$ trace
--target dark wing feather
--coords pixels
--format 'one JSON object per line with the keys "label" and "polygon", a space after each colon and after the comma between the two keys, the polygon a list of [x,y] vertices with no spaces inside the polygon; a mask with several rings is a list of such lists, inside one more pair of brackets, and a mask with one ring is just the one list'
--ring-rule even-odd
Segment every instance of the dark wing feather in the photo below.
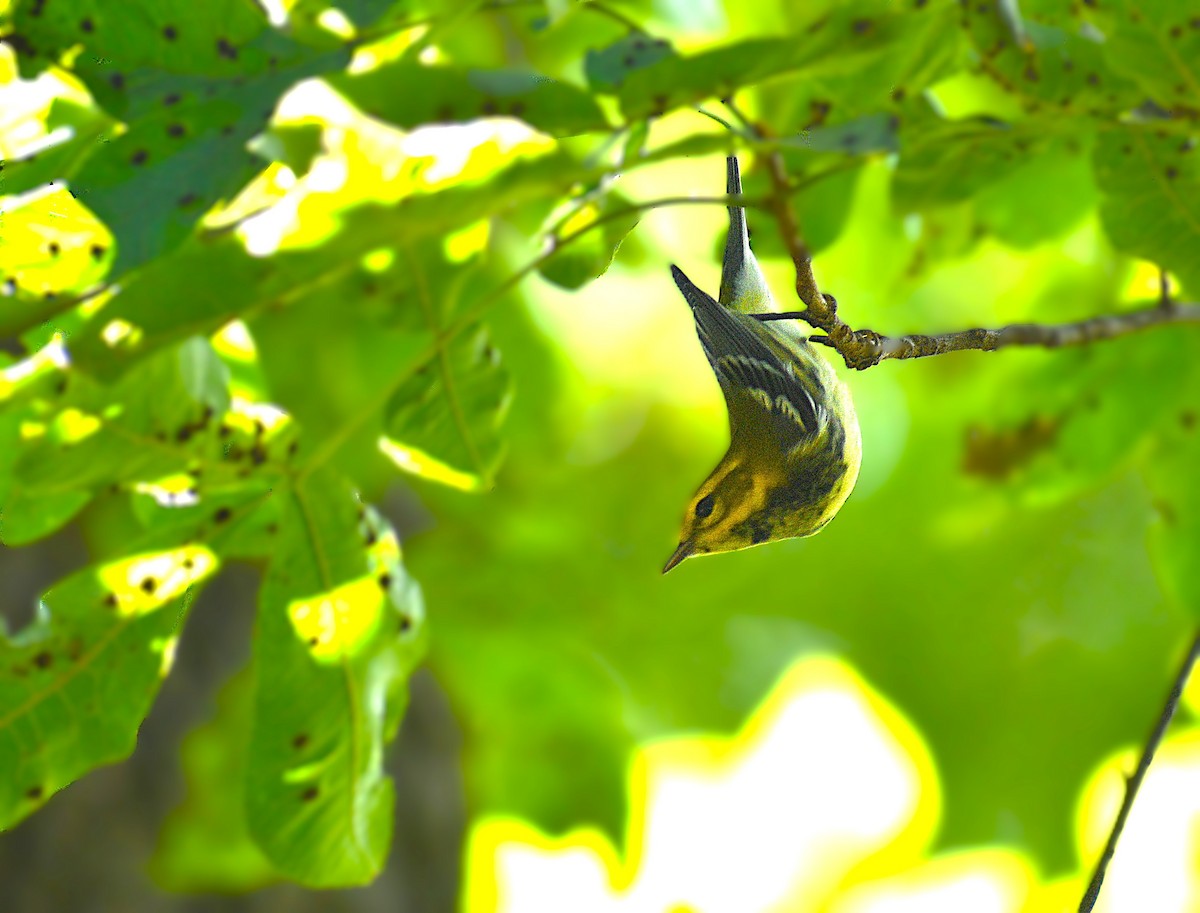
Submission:
{"label": "dark wing feather", "polygon": [[761,324],[752,318],[729,310],[694,285],[681,270],[672,265],[672,277],[692,309],[702,347],[726,398],[734,433],[739,433],[741,422],[756,421],[756,414],[770,423],[786,453],[814,438],[825,422],[823,411],[797,374],[792,362],[782,357],[779,347],[768,342]]}

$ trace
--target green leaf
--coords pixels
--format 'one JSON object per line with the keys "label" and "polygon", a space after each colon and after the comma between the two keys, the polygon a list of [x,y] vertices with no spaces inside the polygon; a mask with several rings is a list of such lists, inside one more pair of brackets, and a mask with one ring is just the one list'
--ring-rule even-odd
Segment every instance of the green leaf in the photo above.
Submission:
{"label": "green leaf", "polygon": [[1175,274],[1185,289],[1194,294],[1200,293],[1200,152],[1196,152],[1197,134],[1167,129],[1171,125],[1129,124],[1101,131],[1094,154],[1096,180],[1102,195],[1100,212],[1104,227],[1113,244],[1124,252],[1151,261]]}
{"label": "green leaf", "polygon": [[289,11],[289,20],[294,21],[299,18],[315,18],[326,9],[336,9],[346,16],[354,25],[360,29],[374,25],[381,20],[385,20],[392,24],[393,19],[399,20],[396,25],[411,18],[419,18],[419,13],[428,12],[427,7],[432,4],[415,3],[411,0],[337,0],[333,2],[326,0],[299,0]]}
{"label": "green leaf", "polygon": [[894,152],[898,150],[897,133],[899,118],[893,115],[878,113],[861,116],[838,124],[815,127],[807,131],[793,143],[815,152],[838,152],[861,155],[876,152]]}
{"label": "green leaf", "polygon": [[270,160],[279,162],[287,166],[297,177],[308,173],[315,159],[322,151],[324,128],[318,123],[302,123],[272,126],[251,145],[252,150]]}
{"label": "green leaf", "polygon": [[[1064,234],[1095,209],[1098,198],[1090,162],[1090,151],[1085,144],[1091,137],[1086,135],[1079,138],[1057,139],[1037,155],[1031,156],[1014,171],[982,188],[974,197],[980,222],[1000,241],[1017,248],[1028,248]],[[1055,193],[1047,193],[1046,188],[1055,188]]]}
{"label": "green leaf", "polygon": [[160,552],[138,554],[84,569],[52,587],[42,598],[36,620],[12,638],[0,636],[0,795],[0,828],[7,828],[31,813],[55,793],[93,768],[123,758],[133,750],[139,726],[170,664],[178,632],[198,586],[216,568],[216,558],[204,547],[192,546]]}
{"label": "green leaf", "polygon": [[[615,192],[605,194],[600,200],[579,206],[569,219],[560,226],[556,234],[559,239],[582,231],[583,234],[558,250],[538,268],[538,272],[549,281],[570,291],[580,288],[607,272],[621,244],[641,219],[641,212],[630,208],[629,200]],[[605,219],[594,228],[589,227],[599,219]]]}
{"label": "green leaf", "polygon": [[[364,204],[333,214],[341,229],[315,253],[308,250],[283,251],[269,259],[249,255],[238,238],[227,233],[197,238],[133,276],[118,294],[96,309],[72,342],[71,357],[81,368],[102,377],[113,377],[156,350],[196,334],[209,335],[237,316],[247,319],[299,303],[332,283],[356,280],[365,292],[367,278],[344,279],[362,273],[361,259],[375,250],[388,250],[429,237],[440,237],[487,217],[539,199],[549,193],[560,193],[589,171],[566,154],[557,152],[519,161],[488,176],[486,180],[408,196],[395,205]],[[118,344],[105,339],[103,329],[117,319],[137,329]],[[172,308],[161,307],[163,300],[172,301]]]}
{"label": "green leaf", "polygon": [[1129,110],[1143,101],[1140,87],[1110,67],[1104,37],[1087,28],[1075,9],[1054,0],[1026,0],[1020,4],[1020,16],[1014,16],[1016,4],[994,3],[961,5],[962,22],[981,59],[982,69],[1005,90],[1019,97],[1028,112],[1034,113],[1044,109],[1058,114],[1083,112],[1106,114]]}
{"label": "green leaf", "polygon": [[[794,131],[792,141],[803,141],[805,136],[821,128],[834,128],[862,118],[879,118],[886,135],[909,123],[912,107],[920,101],[923,92],[963,65],[965,42],[959,23],[959,4],[938,0],[918,6],[887,22],[886,46],[857,57],[855,67],[841,69],[835,51],[829,60],[759,88],[760,110],[771,112],[771,126],[783,137]],[[801,20],[816,13],[812,5],[802,4],[791,13]],[[857,151],[853,142],[832,148],[847,152]],[[851,128],[862,142],[868,131]],[[825,29],[818,19],[810,28]],[[807,42],[810,38],[806,35],[797,39]],[[890,140],[883,145],[892,149]]]}
{"label": "green leaf", "polygon": [[367,883],[383,868],[392,830],[393,786],[382,770],[384,744],[393,737],[407,701],[406,680],[420,655],[422,608],[420,591],[401,566],[395,532],[372,510],[363,511],[346,483],[333,473],[323,472],[298,481],[292,490],[277,495],[287,501],[279,544],[262,585],[253,663],[256,687],[245,791],[248,829],[275,869],[309,887],[338,887]]}
{"label": "green leaf", "polygon": [[18,195],[74,173],[85,158],[93,153],[97,144],[108,139],[115,121],[96,108],[86,108],[61,98],[52,101],[46,117],[47,141],[59,135],[60,141],[20,158],[0,162],[0,196]]}
{"label": "green leaf", "polygon": [[[176,351],[163,352],[144,362],[119,383],[105,389],[82,376],[65,385],[58,408],[45,417],[45,428],[39,436],[21,442],[15,450],[6,501],[14,543],[44,536],[63,523],[99,489],[117,483],[152,480],[187,469],[200,459],[215,467],[221,461],[214,417],[224,410],[229,398],[224,376],[207,340],[193,339]],[[233,478],[233,466],[214,473],[215,480]]]}
{"label": "green leaf", "polygon": [[489,487],[504,450],[500,429],[511,398],[511,381],[483,323],[476,321],[447,343],[442,332],[461,312],[470,269],[429,269],[437,260],[422,254],[420,247],[406,247],[400,253],[400,267],[413,281],[413,304],[428,335],[438,341],[437,355],[397,385],[385,409],[384,428],[392,442],[407,453],[402,465],[414,458],[427,467],[421,474],[465,488]]}
{"label": "green leaf", "polygon": [[230,372],[207,339],[196,336],[182,342],[178,350],[180,378],[183,386],[191,400],[209,408],[216,413],[224,413],[229,407],[230,400],[229,391]]}
{"label": "green leaf", "polygon": [[95,286],[104,275],[111,260],[111,236],[103,225],[63,187],[56,186],[45,193],[32,194],[15,207],[0,201],[0,277],[0,335],[15,335],[47,318],[62,314],[66,296]]}
{"label": "green leaf", "polygon": [[969,199],[984,187],[1002,180],[1022,167],[1030,156],[1039,156],[1049,145],[1052,139],[1034,126],[1001,124],[983,119],[969,119],[958,121],[931,121],[901,134],[901,154],[893,179],[893,199],[900,212],[918,211]]}
{"label": "green leaf", "polygon": [[[420,474],[468,490],[490,486],[503,453],[503,439],[500,433],[511,396],[511,382],[485,326],[478,322],[447,344],[440,345],[437,357],[425,369],[416,372],[396,390],[387,407],[386,430],[393,443],[402,448],[411,461],[413,449],[424,466]],[[437,315],[430,313],[430,320],[437,321]]]}
{"label": "green leaf", "polygon": [[260,167],[245,146],[266,125],[281,94],[302,79],[346,65],[349,51],[320,52],[300,44],[270,28],[260,7],[237,0],[220,0],[199,10],[176,0],[166,3],[135,0],[118,10],[93,0],[49,4],[27,3],[18,8],[15,25],[39,55],[35,60],[21,56],[23,71],[40,69],[46,57],[54,59],[80,41],[84,49],[70,66],[105,109],[128,124],[126,130],[90,144],[91,154],[76,155],[73,145],[60,154],[65,169],[56,176],[69,180],[74,193],[110,228],[119,245],[113,271],[117,274],[140,265],[179,244],[208,209],[240,188]]}
{"label": "green leaf", "polygon": [[603,112],[587,92],[537,73],[511,69],[499,70],[473,69],[444,65],[425,65],[402,60],[389,62],[367,72],[334,76],[328,82],[367,115],[407,129],[430,123],[466,122],[483,117],[502,115],[519,118],[535,128],[556,137],[610,129]]}
{"label": "green leaf", "polygon": [[1200,102],[1200,20],[1194,8],[1168,0],[1115,0],[1101,4],[1084,4],[1081,11],[1104,32],[1103,50],[1106,62],[1113,70],[1135,83],[1160,107],[1167,110],[1178,108],[1195,112]]}
{"label": "green leaf", "polygon": [[[861,89],[862,70],[885,57],[887,74],[872,72],[872,80],[891,81],[897,73],[912,75],[917,90],[921,72],[936,73],[955,53],[953,22],[947,12],[955,5],[944,0],[928,3],[915,0],[903,6],[881,0],[849,5],[833,4],[806,10],[791,26],[798,34],[780,38],[752,39],[683,57],[669,56],[627,71],[617,93],[624,113],[629,120],[660,115],[677,107],[691,105],[712,97],[729,97],[738,87],[754,85],[774,77],[802,71],[807,79],[847,79]],[[880,88],[881,102],[896,84],[893,80]],[[933,58],[920,48],[929,48]],[[909,56],[909,48],[919,49]]]}
{"label": "green leaf", "polygon": [[670,42],[640,33],[634,33],[625,36],[601,50],[588,49],[584,61],[584,71],[589,84],[594,90],[602,92],[614,92],[624,81],[628,73],[667,58],[678,57]]}

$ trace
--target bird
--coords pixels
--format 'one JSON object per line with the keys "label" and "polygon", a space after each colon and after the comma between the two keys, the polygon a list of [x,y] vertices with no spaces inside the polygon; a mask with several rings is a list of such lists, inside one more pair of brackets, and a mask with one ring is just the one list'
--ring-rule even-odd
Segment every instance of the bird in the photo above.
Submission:
{"label": "bird", "polygon": [[[674,282],[691,309],[700,345],[723,393],[728,413],[730,442],[727,452],[694,494],[685,512],[678,546],[662,570],[664,575],[689,557],[741,549],[781,539],[812,536],[833,519],[852,492],[861,464],[861,433],[850,392],[794,320],[769,319],[780,314],[750,244],[744,208],[731,202],[718,299],[701,290],[675,264],[670,266]],[[727,195],[741,195],[741,180],[737,156],[726,157]]]}

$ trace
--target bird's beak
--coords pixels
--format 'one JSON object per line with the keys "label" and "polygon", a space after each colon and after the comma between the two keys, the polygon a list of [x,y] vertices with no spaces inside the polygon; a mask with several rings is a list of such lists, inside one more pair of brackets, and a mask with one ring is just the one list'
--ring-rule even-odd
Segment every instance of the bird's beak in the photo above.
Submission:
{"label": "bird's beak", "polygon": [[685,559],[692,555],[694,546],[690,541],[685,541],[680,543],[675,551],[665,565],[662,571],[663,574],[667,573],[679,564]]}

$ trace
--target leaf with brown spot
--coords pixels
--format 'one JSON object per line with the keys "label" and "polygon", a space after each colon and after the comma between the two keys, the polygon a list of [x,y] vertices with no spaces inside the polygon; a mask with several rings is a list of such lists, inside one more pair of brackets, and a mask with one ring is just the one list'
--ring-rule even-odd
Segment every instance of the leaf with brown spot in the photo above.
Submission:
{"label": "leaf with brown spot", "polygon": [[[246,811],[250,832],[278,871],[311,887],[345,886],[369,882],[385,864],[393,820],[393,786],[383,772],[383,745],[393,737],[406,701],[408,676],[420,653],[420,645],[397,637],[402,613],[420,612],[419,592],[397,560],[394,533],[378,514],[369,510],[367,521],[393,543],[385,566],[360,543],[357,514],[359,504],[346,480],[327,470],[310,475],[297,487],[276,495],[285,506],[281,534],[262,587],[254,656],[254,719],[247,762]],[[320,638],[312,632],[313,616],[297,612],[297,606],[329,597],[344,607],[341,614],[322,623]],[[398,606],[367,577],[385,570],[405,583],[408,597]],[[295,771],[320,769],[320,786],[308,774],[297,780]],[[298,748],[320,745],[319,757]]]}
{"label": "leaf with brown spot", "polygon": [[1151,129],[1148,125],[1124,124],[1101,132],[1094,154],[1096,180],[1102,194],[1101,217],[1106,232],[1118,250],[1156,263],[1176,276],[1187,295],[1200,295],[1200,166],[1200,157],[1178,154],[1179,146],[1196,138],[1186,125],[1173,126],[1179,132]]}

